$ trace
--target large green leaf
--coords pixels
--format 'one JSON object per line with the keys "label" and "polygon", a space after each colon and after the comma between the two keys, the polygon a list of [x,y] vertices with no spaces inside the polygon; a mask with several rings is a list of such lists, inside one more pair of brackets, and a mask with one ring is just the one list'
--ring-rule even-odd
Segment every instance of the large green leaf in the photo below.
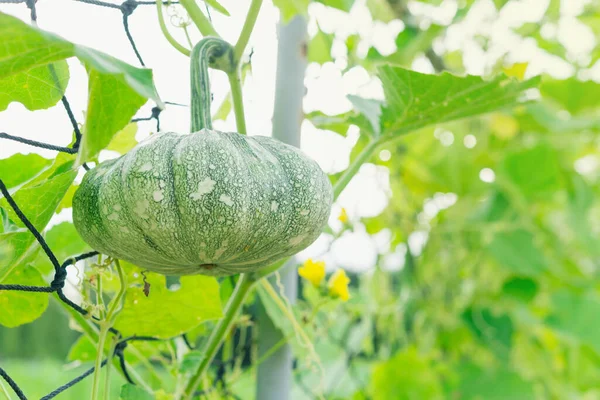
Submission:
{"label": "large green leaf", "polygon": [[501,358],[508,358],[511,350],[514,328],[511,318],[507,314],[495,315],[490,309],[484,308],[476,308],[470,307],[463,312],[462,317],[466,324],[478,339],[484,343]]}
{"label": "large green leaf", "polygon": [[499,264],[517,274],[524,276],[537,276],[544,272],[547,268],[547,262],[545,258],[534,242],[534,236],[528,231],[521,229],[510,231],[497,232],[488,247],[488,252],[497,260]]}
{"label": "large green leaf", "polygon": [[121,78],[116,75],[89,70],[89,98],[84,127],[83,138],[79,153],[78,162],[83,163],[93,158],[104,148],[109,144],[116,133],[124,129],[138,109],[146,102],[146,98],[139,94],[129,86],[122,83]]}
{"label": "large green leaf", "polygon": [[54,62],[68,58],[74,55],[75,45],[51,33],[43,31],[28,25],[19,19],[0,12],[0,36],[3,40],[3,44],[0,48],[0,80],[13,74],[26,71],[37,66],[42,66]]}
{"label": "large green leaf", "polygon": [[126,384],[121,387],[120,400],[152,400],[155,398],[149,394],[141,388],[132,384]]}
{"label": "large green leaf", "polygon": [[29,70],[34,67],[76,56],[89,67],[101,73],[117,75],[121,82],[128,84],[140,95],[153,100],[162,105],[153,83],[151,70],[137,68],[106,54],[90,48],[72,43],[58,36],[29,25],[19,19],[0,12],[0,36],[4,41],[4,45],[0,47],[0,79],[21,72]]}
{"label": "large green leaf", "polygon": [[598,315],[600,315],[600,296],[593,292],[585,293],[575,293],[563,290],[552,295],[552,312],[547,318],[546,323],[552,327],[594,348],[597,353],[600,354],[600,337],[598,334]]}
{"label": "large green leaf", "polygon": [[124,154],[133,148],[138,143],[135,137],[137,133],[138,128],[137,123],[134,122],[129,124],[124,128],[116,134],[114,136],[106,148],[106,150],[110,150],[115,151],[121,154]]}
{"label": "large green leaf", "polygon": [[32,178],[45,168],[51,164],[52,160],[47,159],[33,153],[25,155],[18,153],[8,158],[0,160],[0,178],[9,189],[21,184]]}
{"label": "large green leaf", "polygon": [[556,152],[546,143],[542,143],[532,148],[518,151],[513,153],[508,153],[501,166],[500,172],[510,180],[519,190],[524,196],[530,199],[537,199],[548,200],[551,194],[561,188],[561,173]]}
{"label": "large green leaf", "polygon": [[25,72],[32,68],[74,56],[78,57],[87,68],[89,76],[89,96],[84,129],[85,134],[78,159],[79,164],[85,162],[95,157],[110,141],[117,132],[125,127],[140,106],[149,98],[153,99],[160,107],[164,107],[154,87],[151,70],[136,68],[99,51],[69,42],[55,35],[45,32],[27,24],[16,18],[0,13],[0,37],[9,39],[7,44],[0,49],[0,79],[5,79],[15,74]]}
{"label": "large green leaf", "polygon": [[507,368],[487,369],[482,369],[474,365],[469,364],[465,364],[458,369],[461,380],[457,394],[461,400],[478,400],[482,399],[489,400],[530,400],[536,398],[533,385],[527,382],[515,372]]}
{"label": "large green leaf", "polygon": [[439,75],[430,75],[391,66],[383,66],[377,69],[383,86],[387,105],[382,109],[382,130],[385,135],[393,136],[416,130],[425,126],[479,115],[492,111],[517,105],[525,90],[535,87],[539,81],[539,76],[523,82],[502,75],[488,81],[478,76],[458,77],[446,72]]}
{"label": "large green leaf", "polygon": [[374,400],[442,400],[442,388],[440,379],[432,361],[422,355],[414,348],[408,348],[396,354],[391,360],[379,364],[375,367],[371,381],[373,397]]}
{"label": "large green leaf", "polygon": [[[12,197],[25,215],[38,230],[42,231],[50,220],[61,200],[75,178],[77,171],[72,169],[73,164],[72,155],[60,155],[53,166],[20,188]],[[0,234],[0,243],[4,243],[12,249],[12,257],[0,259],[0,283],[8,275],[15,266],[21,265],[25,260],[30,259],[35,246],[31,246],[36,238],[28,231],[3,197],[0,201],[0,206],[6,210],[10,219],[21,229],[17,231]]]}
{"label": "large green leaf", "polygon": [[[31,322],[38,318],[47,309],[49,298],[49,293],[36,293],[20,291],[0,291],[0,306],[2,310],[0,313],[0,324],[9,327],[14,327]],[[37,286],[45,286],[47,285],[41,275],[36,269],[29,265],[25,265],[13,270],[3,281],[3,284],[15,284]]]}
{"label": "large green leaf", "polygon": [[593,81],[581,81],[574,77],[566,80],[544,80],[540,88],[543,97],[551,99],[563,108],[573,114],[577,114],[586,111],[590,111],[600,106],[600,84]]}
{"label": "large green leaf", "polygon": [[46,109],[55,105],[62,97],[67,86],[69,78],[69,71],[67,62],[63,60],[48,65],[35,67],[27,71],[11,75],[3,79],[0,79],[0,111],[5,110],[12,101],[16,101],[24,105],[27,109],[32,110]]}
{"label": "large green leaf", "polygon": [[144,293],[144,285],[143,276],[140,269],[130,264],[123,263],[124,268],[128,270],[130,276],[126,295],[125,306],[116,320],[115,327],[125,335],[145,335],[163,338],[171,338],[182,334],[192,329],[205,321],[219,318],[223,315],[219,293],[219,286],[215,278],[200,275],[180,277],[180,286],[176,291],[166,287],[166,280],[164,276],[150,272],[145,272],[146,280],[150,285],[148,297]]}

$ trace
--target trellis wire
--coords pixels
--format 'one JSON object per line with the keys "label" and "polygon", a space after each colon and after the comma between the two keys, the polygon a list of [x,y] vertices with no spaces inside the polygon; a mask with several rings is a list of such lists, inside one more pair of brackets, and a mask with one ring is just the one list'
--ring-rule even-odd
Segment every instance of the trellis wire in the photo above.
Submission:
{"label": "trellis wire", "polygon": [[[0,191],[7,202],[21,222],[32,234],[54,267],[54,277],[49,286],[34,286],[15,284],[0,284],[0,291],[19,291],[45,293],[51,293],[56,292],[60,300],[81,314],[89,317],[89,312],[67,298],[63,293],[63,289],[67,275],[67,267],[79,261],[98,255],[96,251],[89,252],[67,259],[61,265],[41,234],[17,205],[3,181],[0,178]],[[72,154],[77,154],[81,142],[82,134],[67,98],[64,94],[60,99],[74,130],[75,140],[72,146],[68,147],[53,145],[12,135],[5,132],[0,132],[0,139],[7,139],[39,148]],[[75,0],[75,1],[108,8],[119,9],[123,15],[122,21],[126,36],[140,64],[145,66],[129,28],[129,18],[139,5],[155,5],[155,1],[145,1],[127,0],[120,4],[116,4],[93,0]],[[127,370],[124,353],[129,341],[157,341],[162,339],[147,336],[134,336],[120,339],[117,343],[112,354],[101,362],[103,368],[114,356],[118,358],[120,367],[127,382],[135,384]],[[49,400],[78,383],[95,372],[93,367],[43,397],[42,400]],[[0,376],[11,388],[20,400],[28,400],[23,391],[4,369],[0,368]],[[32,23],[37,22],[36,0],[0,0],[0,3],[9,3],[14,4],[25,3],[30,11]],[[152,108],[150,116],[134,118],[131,122],[156,120],[156,129],[160,132],[160,117],[161,109],[156,106]],[[221,383],[224,394],[236,398],[234,394],[226,389],[223,377],[223,371],[218,371],[217,378],[213,384]],[[222,370],[227,363],[216,359],[215,364]],[[190,349],[194,349],[187,337],[183,335],[184,342]],[[110,328],[111,333],[121,338],[120,332],[114,328]],[[164,102],[171,105],[184,106],[182,104],[171,102]],[[87,170],[88,166],[84,163],[83,167]],[[201,390],[197,395],[205,393]],[[170,4],[178,3],[172,0]]]}

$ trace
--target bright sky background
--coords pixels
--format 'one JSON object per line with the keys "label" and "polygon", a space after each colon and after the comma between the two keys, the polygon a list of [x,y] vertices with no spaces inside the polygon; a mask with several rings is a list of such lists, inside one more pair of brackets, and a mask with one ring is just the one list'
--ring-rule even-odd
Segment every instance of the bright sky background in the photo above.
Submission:
{"label": "bright sky background", "polygon": [[[513,1],[498,14],[491,0],[478,0],[467,18],[449,29],[445,38],[434,43],[436,52],[462,50],[467,73],[478,75],[486,74],[499,57],[509,50],[508,62],[529,62],[527,76],[548,73],[557,78],[565,78],[576,72],[570,64],[538,49],[533,39],[524,41],[511,30],[525,22],[540,22],[550,0],[529,0]],[[317,21],[323,31],[336,34],[332,55],[339,57],[335,63],[309,65],[306,75],[305,111],[321,110],[332,115],[347,111],[352,107],[345,96],[349,94],[378,98],[382,97],[381,84],[361,68],[354,68],[342,75],[341,70],[346,66],[344,41],[349,34],[358,33],[364,38],[359,48],[364,54],[372,44],[384,55],[395,51],[394,39],[404,28],[402,21],[393,21],[388,24],[373,21],[363,0],[358,0],[349,14],[311,3],[309,33],[315,34]],[[121,11],[66,0],[38,0],[38,27],[58,34],[69,40],[103,51],[136,66],[138,62],[125,36]],[[254,51],[252,59],[253,75],[245,82],[244,97],[249,134],[270,135],[275,83],[278,11],[269,1],[265,1],[249,45]],[[189,60],[170,46],[159,30],[155,6],[140,6],[129,19],[131,31],[146,65],[153,69],[158,92],[163,100],[189,104]],[[13,102],[0,116],[0,131],[58,145],[66,145],[71,141],[72,129],[62,105],[33,113]],[[310,256],[326,259],[329,269],[338,266],[353,270],[364,270],[373,267],[377,252],[387,252],[389,236],[384,232],[371,239],[358,224],[355,233],[346,233],[325,256],[329,241],[325,235],[299,256],[300,260]],[[339,230],[337,218],[341,206],[346,208],[351,218],[377,215],[386,206],[390,194],[387,169],[367,163],[340,198],[332,213],[331,226]],[[332,132],[319,130],[306,121],[302,124],[302,149],[329,173],[339,172],[348,166],[349,152],[358,135],[357,130],[351,130],[346,139]],[[575,18],[590,0],[563,0],[559,24],[543,23],[542,34],[548,38],[558,36],[569,51],[569,60],[584,61],[595,44],[594,32]],[[217,31],[227,40],[235,43],[250,1],[222,0],[222,4],[231,12],[230,18],[213,11],[212,16]],[[87,95],[87,76],[77,59],[69,59],[71,78],[66,93],[78,121],[83,121]],[[408,5],[413,14],[426,16],[433,23],[449,24],[457,8],[457,0],[445,0],[439,7],[413,1]],[[161,115],[161,129],[188,133],[189,127],[189,108],[169,106]],[[55,153],[4,140],[0,142],[0,159],[15,153],[37,152],[47,157],[53,157]],[[450,206],[457,200],[453,194],[440,194],[426,204],[423,221],[433,218],[439,210]],[[215,110],[229,90],[225,74],[213,70],[211,80]],[[1,4],[0,10],[29,21],[29,13],[24,4]],[[410,236],[409,244],[416,254],[426,241],[427,233],[425,229]],[[476,139],[454,144],[452,133],[440,136],[440,145],[476,146]],[[475,33],[491,37],[491,46],[486,54],[472,37]],[[430,73],[434,71],[426,58],[419,57],[413,64],[414,70]],[[140,123],[137,139],[141,140],[155,128],[155,122]],[[217,130],[236,130],[232,113],[228,120],[213,123]],[[401,245],[389,259],[389,267],[400,268],[403,249]],[[600,68],[580,71],[582,78],[600,80]],[[493,171],[486,169],[480,175],[483,181],[493,181]],[[181,44],[185,42],[182,29],[170,28]],[[70,218],[70,210],[64,210],[52,223]],[[149,102],[138,115],[148,116],[153,105]],[[113,158],[116,154],[102,152],[101,159]]]}

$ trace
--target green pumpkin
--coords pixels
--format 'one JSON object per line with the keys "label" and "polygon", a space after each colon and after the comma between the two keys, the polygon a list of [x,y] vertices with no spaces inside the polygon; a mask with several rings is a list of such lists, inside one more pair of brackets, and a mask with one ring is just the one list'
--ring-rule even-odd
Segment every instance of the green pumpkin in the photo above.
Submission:
{"label": "green pumpkin", "polygon": [[[317,164],[298,149],[271,138],[262,136],[249,136],[212,130],[206,107],[194,107],[194,94],[201,99],[208,99],[207,66],[199,61],[199,68],[192,68],[192,79],[201,94],[193,90],[192,128],[205,127],[191,134],[164,133],[153,135],[119,158],[105,162],[87,172],[73,199],[73,219],[76,228],[84,240],[98,251],[162,274],[175,275],[199,274],[221,276],[253,271],[303,250],[319,236],[329,217],[333,196],[330,181]],[[206,54],[195,54],[206,59]]]}

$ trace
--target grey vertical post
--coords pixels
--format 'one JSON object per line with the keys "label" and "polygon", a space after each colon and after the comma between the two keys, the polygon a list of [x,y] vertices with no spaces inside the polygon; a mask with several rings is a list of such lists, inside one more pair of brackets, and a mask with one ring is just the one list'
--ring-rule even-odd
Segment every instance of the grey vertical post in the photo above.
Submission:
{"label": "grey vertical post", "polygon": [[[300,147],[300,126],[303,117],[302,102],[304,95],[304,79],[307,62],[306,57],[307,41],[306,20],[300,16],[296,16],[287,24],[280,24],[279,31],[278,53],[274,110],[273,121],[273,137],[292,145]],[[257,400],[287,400],[291,398],[292,383],[292,367],[293,357],[290,346],[286,344],[259,365],[257,376]],[[260,305],[258,316],[258,327],[259,331],[258,344],[259,356],[268,351],[282,339],[283,335],[274,325]],[[298,276],[293,264],[289,264],[280,270],[281,279],[285,290],[285,294],[291,303],[295,302],[297,296]]]}

